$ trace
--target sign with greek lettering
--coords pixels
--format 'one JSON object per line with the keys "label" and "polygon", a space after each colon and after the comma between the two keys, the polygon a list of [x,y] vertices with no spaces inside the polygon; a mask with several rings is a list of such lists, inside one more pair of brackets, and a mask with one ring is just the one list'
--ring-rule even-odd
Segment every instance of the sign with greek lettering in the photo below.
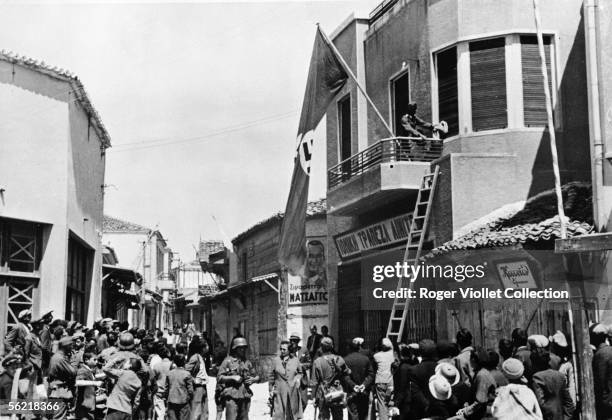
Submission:
{"label": "sign with greek lettering", "polygon": [[403,215],[374,224],[358,230],[342,234],[335,237],[335,242],[341,258],[345,258],[359,255],[361,252],[382,247],[388,245],[407,240],[412,219],[412,213]]}
{"label": "sign with greek lettering", "polygon": [[504,287],[509,288],[521,289],[522,288],[538,288],[529,265],[527,261],[523,260],[521,261],[505,262],[496,264],[497,270]]}

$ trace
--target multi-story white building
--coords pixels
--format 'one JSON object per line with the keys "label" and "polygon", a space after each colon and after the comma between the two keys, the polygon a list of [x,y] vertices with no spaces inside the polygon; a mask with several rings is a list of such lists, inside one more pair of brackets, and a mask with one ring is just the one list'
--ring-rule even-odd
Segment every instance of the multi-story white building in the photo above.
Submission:
{"label": "multi-story white building", "polygon": [[34,318],[52,309],[55,317],[90,323],[100,314],[101,241],[106,150],[110,145],[110,138],[80,81],[74,74],[25,57],[0,52],[0,336],[16,322],[16,315],[23,309],[32,308]]}

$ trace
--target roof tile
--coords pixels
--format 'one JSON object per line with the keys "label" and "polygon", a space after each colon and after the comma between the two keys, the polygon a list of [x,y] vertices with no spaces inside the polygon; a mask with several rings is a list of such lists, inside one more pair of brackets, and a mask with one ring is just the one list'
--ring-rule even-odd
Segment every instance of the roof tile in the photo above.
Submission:
{"label": "roof tile", "polygon": [[[524,208],[512,215],[499,218],[467,233],[432,250],[422,258],[427,259],[442,255],[455,250],[466,250],[497,247],[540,242],[560,238],[560,220],[557,214],[555,190],[548,190],[533,197],[526,202]],[[579,182],[573,182],[564,185],[562,189],[565,213],[568,220],[566,225],[568,236],[572,237],[594,233],[592,206],[592,189],[590,184]]]}

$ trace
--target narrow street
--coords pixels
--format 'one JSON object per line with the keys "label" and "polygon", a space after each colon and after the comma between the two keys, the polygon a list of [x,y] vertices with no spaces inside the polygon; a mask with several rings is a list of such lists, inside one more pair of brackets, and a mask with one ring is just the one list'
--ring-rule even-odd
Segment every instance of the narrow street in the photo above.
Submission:
{"label": "narrow street", "polygon": [[[251,419],[255,420],[266,419],[270,419],[270,410],[268,404],[268,382],[256,384],[250,387],[254,394],[251,402],[251,406],[249,415]],[[216,384],[216,379],[211,376],[207,389],[209,397],[209,419],[214,420],[216,413],[216,407],[214,401],[214,392]],[[304,413],[303,420],[312,420],[314,417],[314,407],[311,400]],[[225,420],[225,415],[221,418]]]}

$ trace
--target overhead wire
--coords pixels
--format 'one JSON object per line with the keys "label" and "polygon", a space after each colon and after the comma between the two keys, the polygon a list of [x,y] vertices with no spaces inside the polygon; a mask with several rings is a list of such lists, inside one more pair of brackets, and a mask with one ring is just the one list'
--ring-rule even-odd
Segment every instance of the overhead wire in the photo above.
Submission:
{"label": "overhead wire", "polygon": [[147,149],[171,145],[195,142],[222,135],[254,127],[260,125],[274,122],[292,117],[297,115],[297,111],[293,111],[285,113],[273,115],[244,123],[226,127],[216,131],[214,131],[197,136],[179,139],[169,138],[171,137],[148,141],[140,141],[115,145],[111,150],[116,153],[127,151]]}

